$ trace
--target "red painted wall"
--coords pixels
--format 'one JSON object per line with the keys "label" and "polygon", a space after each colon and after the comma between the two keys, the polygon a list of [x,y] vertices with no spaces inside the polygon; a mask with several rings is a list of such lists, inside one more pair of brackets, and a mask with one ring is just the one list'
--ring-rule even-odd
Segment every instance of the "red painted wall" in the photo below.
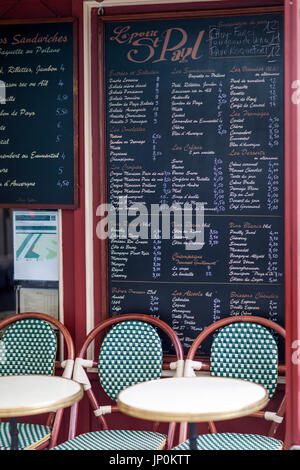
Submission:
{"label": "red painted wall", "polygon": [[[23,0],[19,2],[11,0],[0,0],[0,19],[56,18],[56,16],[61,17],[78,17],[78,41],[79,83],[79,208],[75,211],[67,210],[63,211],[63,245],[64,251],[63,255],[64,271],[64,320],[65,324],[74,338],[75,346],[78,349],[85,335],[85,254],[84,231],[84,164],[83,141],[83,55],[82,22],[83,0],[44,0],[43,4],[38,0]],[[48,9],[45,5],[49,5]]]}

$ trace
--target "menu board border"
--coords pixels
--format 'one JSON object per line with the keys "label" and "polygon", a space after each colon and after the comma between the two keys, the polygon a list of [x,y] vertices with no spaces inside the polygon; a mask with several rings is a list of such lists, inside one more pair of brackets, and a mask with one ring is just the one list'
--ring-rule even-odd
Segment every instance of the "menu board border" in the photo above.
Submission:
{"label": "menu board border", "polygon": [[78,33],[78,20],[74,17],[65,17],[67,18],[35,19],[28,19],[0,20],[0,25],[12,25],[35,24],[64,23],[73,23],[73,141],[74,139],[73,148],[73,204],[59,204],[25,203],[21,204],[13,203],[8,203],[2,204],[0,200],[0,208],[9,208],[20,209],[24,208],[37,209],[72,209],[74,210],[78,208],[79,200],[79,181],[78,168],[79,138],[78,117],[79,113],[78,108]]}
{"label": "menu board border", "polygon": [[128,13],[112,15],[104,15],[100,17],[100,22],[136,21],[155,20],[178,19],[201,18],[209,17],[208,18],[229,16],[240,16],[282,13],[284,12],[284,7],[279,5],[278,6],[258,7],[247,7],[228,9],[201,10],[191,11],[158,12],[150,13]]}

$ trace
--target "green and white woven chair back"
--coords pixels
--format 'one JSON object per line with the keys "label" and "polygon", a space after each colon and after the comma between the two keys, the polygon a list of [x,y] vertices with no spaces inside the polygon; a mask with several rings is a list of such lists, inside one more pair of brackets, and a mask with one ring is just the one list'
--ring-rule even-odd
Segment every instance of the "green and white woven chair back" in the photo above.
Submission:
{"label": "green and white woven chair back", "polygon": [[262,325],[249,322],[243,322],[239,323],[233,323],[225,327],[218,333],[213,342],[211,349],[211,375],[215,376],[230,377],[246,380],[257,383],[265,387],[268,393],[270,399],[273,395],[277,386],[278,363],[278,351],[276,341],[270,332]]}
{"label": "green and white woven chair back", "polygon": [[131,385],[150,380],[160,378],[162,370],[162,348],[160,339],[156,331],[150,324],[139,321],[128,321],[116,324],[105,337],[101,347],[98,364],[98,372],[101,385],[107,394],[111,399],[115,400],[121,391]]}
{"label": "green and white woven chair back", "polygon": [[15,375],[53,375],[54,371],[56,351],[56,336],[52,328],[47,322],[37,319],[24,319],[11,324],[6,330],[0,343],[0,376]]}

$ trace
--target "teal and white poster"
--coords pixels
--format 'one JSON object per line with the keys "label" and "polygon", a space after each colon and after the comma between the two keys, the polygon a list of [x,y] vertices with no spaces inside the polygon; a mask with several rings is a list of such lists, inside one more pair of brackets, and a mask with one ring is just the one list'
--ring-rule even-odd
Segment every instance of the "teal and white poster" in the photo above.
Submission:
{"label": "teal and white poster", "polygon": [[14,280],[47,281],[58,281],[59,266],[58,259],[58,211],[15,211],[13,219],[14,247]]}

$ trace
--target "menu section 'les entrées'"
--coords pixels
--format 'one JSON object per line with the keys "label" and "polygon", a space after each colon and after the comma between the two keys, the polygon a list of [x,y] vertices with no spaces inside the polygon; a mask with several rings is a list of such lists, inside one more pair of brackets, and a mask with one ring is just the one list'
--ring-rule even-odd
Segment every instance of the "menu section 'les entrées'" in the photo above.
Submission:
{"label": "menu section 'les entr\u00e9es'", "polygon": [[[205,208],[204,247],[197,251],[186,251],[184,241],[176,238],[139,240],[119,237],[109,241],[109,294],[111,315],[133,312],[149,313],[164,320],[176,331],[186,351],[202,329],[218,319],[233,315],[257,315],[284,324],[283,251],[283,180],[283,27],[281,14],[262,15],[105,23],[106,65],[106,123],[109,201],[117,207],[120,197],[126,196],[128,206],[141,202],[149,208],[151,204],[181,205],[203,203]],[[174,222],[171,236],[177,230]]]}

